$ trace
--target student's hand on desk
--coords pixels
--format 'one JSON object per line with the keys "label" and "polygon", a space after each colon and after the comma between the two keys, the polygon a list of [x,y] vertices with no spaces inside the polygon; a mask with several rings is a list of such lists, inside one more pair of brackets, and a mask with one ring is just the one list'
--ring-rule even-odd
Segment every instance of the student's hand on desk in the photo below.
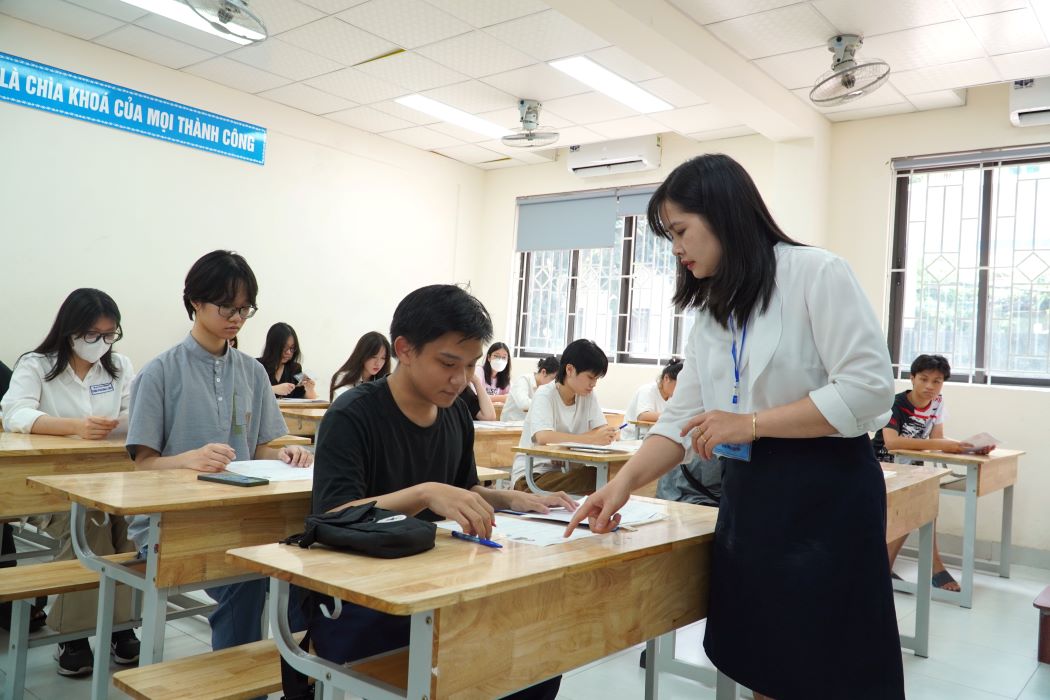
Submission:
{"label": "student's hand on desk", "polygon": [[563,492],[555,492],[545,495],[541,495],[520,491],[508,491],[509,510],[524,512],[549,513],[550,508],[561,507],[571,512],[576,511],[578,504],[570,496]]}
{"label": "student's hand on desk", "polygon": [[956,444],[951,449],[945,448],[941,448],[943,452],[952,453],[968,453],[978,455],[986,455],[995,449],[995,445],[989,445],[981,448],[975,449],[972,444],[964,441],[958,442],[951,440],[942,440],[945,442]]}
{"label": "student's hand on desk", "polygon": [[310,467],[313,463],[314,457],[313,453],[300,446],[291,445],[282,447],[278,454],[279,458],[284,462],[294,467]]}
{"label": "student's hand on desk", "polygon": [[716,410],[703,413],[687,422],[681,433],[683,437],[692,432],[691,439],[694,450],[703,459],[709,460],[713,458],[713,449],[720,444],[739,444],[752,442],[752,414],[739,414]]}
{"label": "student's hand on desk", "polygon": [[604,425],[591,430],[585,436],[590,437],[593,444],[602,445],[608,445],[616,440],[619,432],[617,428],[609,425]]}
{"label": "student's hand on desk", "polygon": [[626,480],[614,478],[603,487],[588,497],[583,504],[579,506],[564,532],[564,537],[568,537],[581,522],[586,519],[592,532],[599,534],[609,532],[619,526],[620,516],[618,512],[629,499],[630,493]]}
{"label": "student's hand on desk", "polygon": [[95,416],[87,416],[80,423],[76,434],[83,439],[94,440],[105,439],[113,429],[117,428],[118,420]]}
{"label": "student's hand on desk", "polygon": [[295,384],[289,382],[278,384],[273,386],[272,389],[275,395],[280,396],[286,396],[292,392],[296,388]]}
{"label": "student's hand on desk", "polygon": [[427,484],[427,507],[442,517],[456,521],[462,528],[465,533],[477,535],[484,538],[490,538],[494,521],[494,508],[477,493],[441,483],[432,482]]}
{"label": "student's hand on desk", "polygon": [[236,452],[229,445],[218,443],[210,443],[198,449],[187,452],[185,468],[203,472],[222,472],[228,464],[236,458]]}
{"label": "student's hand on desk", "polygon": [[315,388],[316,384],[315,380],[309,377],[304,377],[300,384],[302,386],[308,390],[311,390]]}

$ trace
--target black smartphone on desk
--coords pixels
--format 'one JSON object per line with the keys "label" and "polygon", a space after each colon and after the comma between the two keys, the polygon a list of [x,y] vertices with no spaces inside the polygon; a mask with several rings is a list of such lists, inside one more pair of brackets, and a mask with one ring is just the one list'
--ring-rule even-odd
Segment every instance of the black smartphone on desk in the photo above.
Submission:
{"label": "black smartphone on desk", "polygon": [[202,473],[198,474],[198,480],[208,481],[230,485],[246,487],[264,485],[269,483],[268,479],[243,475],[229,472],[222,472],[218,473]]}

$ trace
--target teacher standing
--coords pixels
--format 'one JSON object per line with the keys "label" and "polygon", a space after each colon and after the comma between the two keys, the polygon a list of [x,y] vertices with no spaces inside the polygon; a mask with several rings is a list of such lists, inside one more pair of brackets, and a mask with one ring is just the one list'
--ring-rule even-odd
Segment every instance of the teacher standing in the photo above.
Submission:
{"label": "teacher standing", "polygon": [[867,433],[884,426],[895,394],[886,343],[875,315],[846,262],[831,253],[792,241],[776,224],[746,170],[726,155],[703,155],[678,166],[652,196],[647,215],[651,231],[671,241],[679,267],[674,304],[698,310],[675,394],[638,452],[612,481],[588,498],[569,525],[569,531],[586,517],[598,533],[613,528],[632,490],[654,480],[683,461],[688,449],[705,459],[721,455],[725,470],[713,551],[709,611],[703,648],[719,670],[765,699],[904,699],[902,663],[885,541],[885,484]]}

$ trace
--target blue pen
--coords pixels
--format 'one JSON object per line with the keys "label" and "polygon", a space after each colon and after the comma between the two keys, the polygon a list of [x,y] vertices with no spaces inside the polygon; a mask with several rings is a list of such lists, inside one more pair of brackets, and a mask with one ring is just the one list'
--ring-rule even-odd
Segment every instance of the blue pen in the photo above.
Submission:
{"label": "blue pen", "polygon": [[502,548],[502,545],[496,542],[475,535],[471,535],[457,531],[452,531],[451,533],[454,538],[472,542],[493,548]]}
{"label": "blue pen", "polygon": [[626,422],[619,426],[618,430],[622,430],[628,426],[629,424],[630,423]]}

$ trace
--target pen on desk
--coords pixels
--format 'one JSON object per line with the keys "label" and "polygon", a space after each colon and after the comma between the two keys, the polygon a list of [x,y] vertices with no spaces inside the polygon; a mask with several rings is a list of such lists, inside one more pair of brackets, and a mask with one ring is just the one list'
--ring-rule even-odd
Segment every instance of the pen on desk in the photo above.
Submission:
{"label": "pen on desk", "polygon": [[472,542],[493,548],[502,548],[502,545],[496,542],[474,535],[470,535],[462,532],[452,531],[451,534],[454,538]]}

